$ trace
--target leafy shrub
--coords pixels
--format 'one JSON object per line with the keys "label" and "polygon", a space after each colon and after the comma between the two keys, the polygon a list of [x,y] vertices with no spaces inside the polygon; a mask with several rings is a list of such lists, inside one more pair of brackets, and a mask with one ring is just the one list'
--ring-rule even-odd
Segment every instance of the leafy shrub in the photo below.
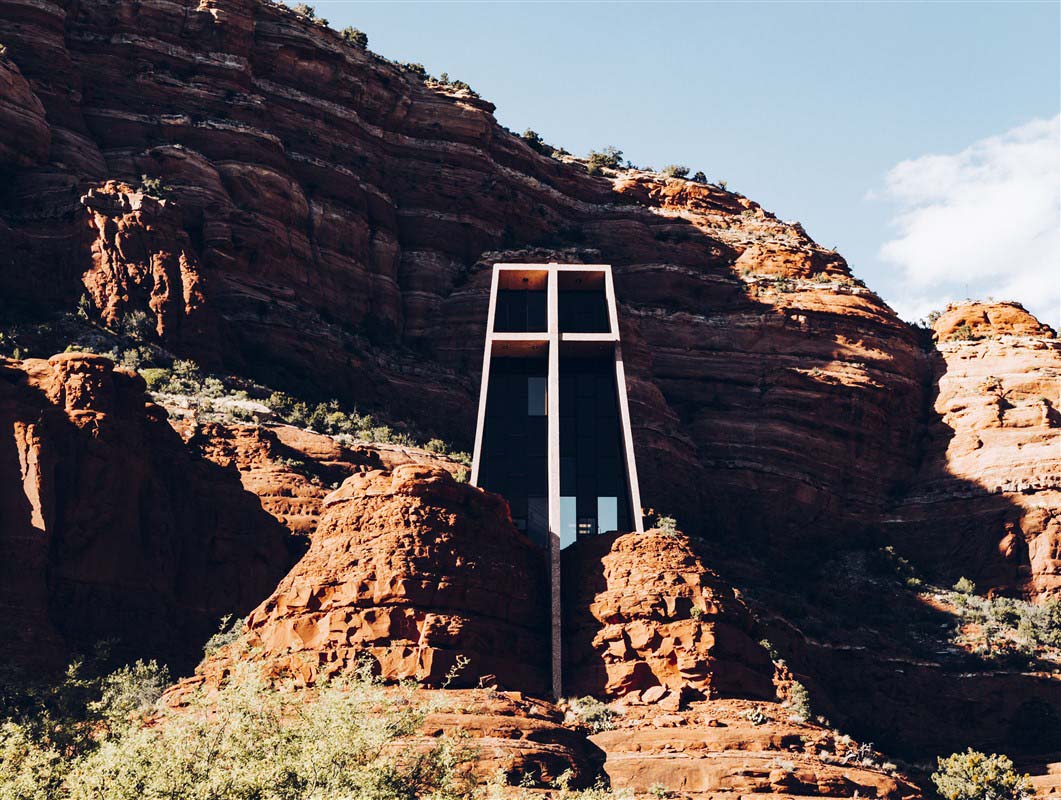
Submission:
{"label": "leafy shrub", "polygon": [[425,67],[419,63],[399,63],[398,66],[403,71],[408,72],[424,80],[428,79],[429,75]]}
{"label": "leafy shrub", "polygon": [[813,717],[809,693],[804,685],[798,681],[793,681],[789,689],[788,695],[789,707],[792,713],[794,719],[800,722],[806,722]]}
{"label": "leafy shrub", "polygon": [[623,154],[621,150],[613,146],[606,146],[600,151],[590,151],[587,157],[587,169],[592,174],[599,174],[604,168],[611,169],[617,169],[621,167]]}
{"label": "leafy shrub", "polygon": [[707,183],[707,177],[703,171],[698,171],[692,176],[691,180],[696,182],[703,183]]}
{"label": "leafy shrub", "polygon": [[314,7],[304,3],[299,3],[293,6],[292,5],[292,10],[299,15],[312,19],[316,19],[316,13]]}
{"label": "leafy shrub", "polygon": [[684,178],[689,174],[690,170],[687,166],[672,164],[664,167],[661,172],[664,176],[678,178]]}
{"label": "leafy shrub", "polygon": [[678,524],[675,518],[667,515],[656,514],[651,526],[664,535],[675,536],[679,534]]}
{"label": "leafy shrub", "polygon": [[167,667],[158,665],[155,661],[146,662],[139,660],[132,665],[123,667],[102,679],[100,699],[89,703],[88,710],[97,715],[106,722],[115,726],[126,722],[155,704],[171,681]]}
{"label": "leafy shrub", "polygon": [[953,335],[949,338],[956,340],[970,340],[974,338],[973,330],[966,322],[954,329]]}
{"label": "leafy shrub", "polygon": [[[365,670],[352,678],[321,684],[310,701],[299,693],[279,691],[265,684],[256,666],[238,666],[225,685],[209,696],[194,692],[181,710],[151,707],[158,720],[146,727],[139,720],[119,721],[119,714],[102,726],[81,727],[91,732],[70,746],[39,736],[32,726],[11,720],[0,727],[0,799],[39,800],[63,796],[72,800],[160,800],[177,797],[205,797],[226,800],[356,797],[365,800],[401,800],[425,797],[447,800],[468,796],[474,785],[469,770],[476,754],[458,738],[445,735],[413,744],[408,741],[438,704],[420,699],[412,687],[387,690]],[[124,689],[116,694],[125,700],[138,694]],[[135,672],[128,679],[136,685]]]}
{"label": "leafy shrub", "polygon": [[966,595],[972,595],[975,591],[976,587],[974,582],[963,576],[953,586],[954,591]]}
{"label": "leafy shrub", "polygon": [[937,758],[938,769],[930,776],[943,800],[1026,800],[1033,796],[1033,788],[1029,776],[1016,771],[1012,761],[1004,755],[987,755],[969,748],[966,752],[953,754],[946,758]]}
{"label": "leafy shrub", "polygon": [[342,30],[340,35],[346,42],[362,49],[367,49],[368,45],[368,38],[367,34],[351,26],[347,26]]}
{"label": "leafy shrub", "polygon": [[756,707],[752,708],[746,709],[741,712],[742,717],[757,726],[765,724],[769,721],[769,717],[763,712],[761,708]]}
{"label": "leafy shrub", "polygon": [[590,696],[586,696],[569,701],[569,710],[567,716],[572,721],[584,725],[594,733],[615,729],[616,725],[615,721],[618,715],[615,711],[606,704],[597,699]]}
{"label": "leafy shrub", "polygon": [[241,634],[247,618],[236,618],[232,614],[227,614],[219,621],[218,630],[206,642],[203,649],[204,657],[208,657],[224,647],[236,641]]}
{"label": "leafy shrub", "polygon": [[158,199],[162,199],[170,191],[169,187],[165,186],[160,178],[152,177],[145,174],[141,175],[140,188],[145,195]]}

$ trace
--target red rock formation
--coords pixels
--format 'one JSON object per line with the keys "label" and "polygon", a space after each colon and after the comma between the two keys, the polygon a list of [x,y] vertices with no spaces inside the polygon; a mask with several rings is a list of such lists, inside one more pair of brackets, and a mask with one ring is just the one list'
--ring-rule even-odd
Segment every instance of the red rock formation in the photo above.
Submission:
{"label": "red rock formation", "polygon": [[59,665],[72,647],[88,647],[103,639],[118,639],[123,653],[163,657],[185,670],[199,658],[202,642],[225,613],[244,613],[270,589],[291,563],[284,529],[262,510],[256,498],[242,490],[236,478],[208,462],[190,457],[158,407],[146,402],[141,378],[114,368],[108,358],[70,352],[44,360],[0,361],[0,484],[0,598],[5,657],[20,663]]}
{"label": "red rock formation", "polygon": [[[925,456],[910,492],[887,519],[888,536],[926,568],[950,582],[963,575],[974,580],[983,591],[995,587],[1039,597],[1061,593],[1061,386],[1061,344],[1053,331],[1015,304],[964,303],[950,307],[933,326],[939,340],[936,372],[938,388],[923,447]],[[954,338],[960,329],[966,338]]]}
{"label": "red rock formation", "polygon": [[[324,500],[324,511],[308,552],[275,590],[249,617],[244,645],[255,649],[247,657],[263,662],[269,674],[295,677],[310,684],[321,674],[332,675],[354,670],[364,658],[373,659],[385,680],[414,679],[426,685],[476,686],[482,676],[495,676],[503,687],[544,695],[546,689],[548,632],[543,554],[513,527],[506,504],[498,497],[455,481],[447,471],[405,464],[389,472],[377,470],[352,476]],[[200,666],[200,683],[221,680],[229,652]]]}
{"label": "red rock formation", "polygon": [[[790,562],[821,562],[846,547],[895,541],[912,561],[935,574],[966,572],[985,588],[1044,593],[1056,591],[1056,468],[1050,456],[1057,394],[1039,390],[1055,365],[1042,329],[1007,307],[946,323],[949,331],[1003,324],[1026,341],[942,342],[934,352],[876,296],[852,278],[843,258],[736,193],[632,170],[606,178],[536,153],[497,125],[488,102],[434,92],[419,79],[277,4],[245,0],[63,4],[38,0],[0,0],[0,40],[9,48],[0,81],[15,100],[0,108],[0,118],[26,132],[3,152],[6,190],[0,197],[0,305],[70,309],[88,286],[102,309],[146,311],[181,352],[286,387],[300,385],[407,418],[466,445],[472,434],[490,263],[497,260],[594,260],[614,264],[643,499],[741,560],[761,559],[764,583],[776,583]],[[896,720],[931,711],[938,694],[908,694],[902,668],[877,657],[873,691],[845,691],[851,631],[841,631],[819,653],[815,669],[868,725],[882,718],[871,701],[886,683]],[[165,205],[148,203],[108,181],[138,182],[145,174],[171,187]],[[985,355],[1002,385],[1002,398],[980,388],[962,355]],[[924,742],[922,729],[897,733]]]}
{"label": "red rock formation", "polygon": [[386,444],[341,445],[332,437],[287,425],[251,426],[208,423],[197,425],[182,422],[174,424],[196,452],[222,467],[238,469],[244,489],[260,497],[263,509],[272,515],[294,534],[307,538],[316,530],[324,498],[345,479],[356,472],[377,469],[390,469],[403,464],[419,464],[449,471],[455,475],[464,468],[449,460],[420,449]]}
{"label": "red rock formation", "polygon": [[604,535],[581,540],[563,552],[564,622],[564,688],[567,695],[630,696],[654,703],[672,698],[675,708],[682,699],[729,696],[774,698],[774,667],[768,655],[751,635],[751,615],[729,587],[701,561],[688,537],[652,531],[646,534]]}
{"label": "red rock formation", "polygon": [[790,711],[778,704],[741,701],[696,702],[687,711],[662,714],[634,707],[625,709],[612,729],[590,737],[606,754],[605,768],[613,787],[632,788],[637,794],[667,792],[666,796],[688,800],[767,795],[794,797],[865,797],[892,800],[920,798],[922,793],[909,780],[879,761],[863,763],[868,753],[850,740],[820,726],[792,721]]}

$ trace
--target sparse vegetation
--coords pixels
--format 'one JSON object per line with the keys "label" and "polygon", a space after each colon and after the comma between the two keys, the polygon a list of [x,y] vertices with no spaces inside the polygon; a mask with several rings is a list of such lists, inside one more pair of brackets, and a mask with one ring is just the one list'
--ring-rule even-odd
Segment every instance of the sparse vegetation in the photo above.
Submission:
{"label": "sparse vegetation", "polygon": [[931,778],[940,796],[945,800],[1027,800],[1033,796],[1033,789],[1029,776],[1017,772],[1012,761],[1004,755],[993,754],[989,756],[969,748],[966,752],[953,754],[946,758],[939,758],[937,771],[932,774]]}
{"label": "sparse vegetation", "polygon": [[165,186],[160,178],[150,176],[143,174],[140,181],[140,189],[146,195],[158,199],[163,199],[170,191],[169,187]]}
{"label": "sparse vegetation", "polygon": [[532,149],[541,154],[555,158],[565,155],[569,155],[568,151],[562,148],[556,147],[545,142],[537,132],[531,129],[527,129],[521,134],[520,138]]}
{"label": "sparse vegetation", "polygon": [[788,701],[793,719],[799,722],[806,722],[813,718],[813,713],[810,701],[810,696],[808,691],[802,683],[798,681],[793,681],[788,692]]}
{"label": "sparse vegetation", "polygon": [[657,514],[650,514],[651,520],[651,527],[657,530],[664,535],[675,536],[679,534],[678,524],[675,518],[669,515]]}
{"label": "sparse vegetation", "polygon": [[693,174],[691,180],[699,183],[707,183],[707,177],[703,171],[698,171]]}
{"label": "sparse vegetation", "polygon": [[[265,684],[258,670],[249,664],[237,667],[224,685],[215,693],[192,692],[181,710],[155,704],[167,677],[149,665],[139,664],[106,677],[94,687],[63,688],[79,697],[69,717],[41,714],[8,715],[0,730],[0,797],[23,800],[65,797],[75,800],[159,800],[176,797],[207,797],[223,800],[268,797],[283,800],[353,796],[367,800],[399,800],[426,797],[447,800],[470,796],[475,784],[470,771],[476,751],[458,737],[443,735],[426,742],[408,742],[439,702],[422,699],[411,686],[386,689],[366,668],[353,677],[319,684],[309,702],[301,693],[280,691]],[[141,721],[147,712],[157,718],[150,726]],[[83,703],[86,691],[99,699]]]}
{"label": "sparse vegetation", "polygon": [[623,152],[614,146],[607,146],[599,151],[590,151],[587,157],[587,168],[590,174],[600,174],[605,169],[618,169],[622,166]]}
{"label": "sparse vegetation", "polygon": [[979,656],[993,660],[1014,659],[1025,662],[1035,659],[1038,651],[1044,648],[1061,648],[1061,602],[1053,600],[1040,604],[1034,604],[1007,597],[982,597],[975,594],[975,584],[966,578],[961,578],[946,598],[957,610],[958,624],[952,640],[955,644],[970,649]]}
{"label": "sparse vegetation", "polygon": [[406,63],[400,63],[397,65],[401,70],[412,74],[422,80],[427,80],[430,76],[426,69],[422,64],[413,62],[408,62]]}
{"label": "sparse vegetation", "polygon": [[351,26],[347,26],[339,33],[346,42],[362,49],[368,49],[368,35],[358,29]]}
{"label": "sparse vegetation", "polygon": [[232,615],[226,615],[219,621],[218,630],[204,645],[204,657],[209,657],[222,648],[236,641],[239,637],[246,622],[246,618],[236,618]]}
{"label": "sparse vegetation", "polygon": [[966,323],[964,323],[957,327],[950,338],[954,340],[965,341],[975,338],[971,327]]}
{"label": "sparse vegetation", "polygon": [[664,176],[676,178],[684,178],[689,175],[690,170],[688,166],[672,164],[664,167],[661,172]]}
{"label": "sparse vegetation", "polygon": [[567,721],[584,725],[594,733],[615,729],[618,715],[611,707],[599,700],[590,696],[570,700],[567,715]]}
{"label": "sparse vegetation", "polygon": [[741,717],[751,722],[757,726],[765,724],[771,719],[764,713],[762,709],[758,707],[744,709],[741,713]]}
{"label": "sparse vegetation", "polygon": [[971,595],[975,593],[976,586],[974,582],[963,576],[954,584],[953,589],[956,592],[963,595]]}

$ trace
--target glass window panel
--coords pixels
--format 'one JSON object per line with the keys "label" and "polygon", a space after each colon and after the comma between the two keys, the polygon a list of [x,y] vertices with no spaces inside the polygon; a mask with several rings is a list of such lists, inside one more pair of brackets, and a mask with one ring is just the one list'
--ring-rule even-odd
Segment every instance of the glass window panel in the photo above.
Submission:
{"label": "glass window panel", "polygon": [[545,416],[547,405],[546,378],[542,377],[527,377],[527,413],[531,416]]}
{"label": "glass window panel", "polygon": [[573,496],[562,496],[560,499],[560,514],[561,518],[560,541],[560,545],[561,549],[575,542],[577,535],[577,525],[576,498]]}
{"label": "glass window panel", "polygon": [[598,533],[603,533],[618,530],[618,497],[597,497],[597,506]]}

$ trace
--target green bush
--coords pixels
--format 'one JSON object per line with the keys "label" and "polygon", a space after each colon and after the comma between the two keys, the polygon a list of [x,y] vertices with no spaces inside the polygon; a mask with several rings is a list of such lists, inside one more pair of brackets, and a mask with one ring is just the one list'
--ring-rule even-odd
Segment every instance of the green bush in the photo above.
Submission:
{"label": "green bush", "polygon": [[707,177],[703,171],[698,171],[692,176],[691,180],[701,183],[707,183]]}
{"label": "green bush", "polygon": [[[360,800],[409,800],[425,797],[448,800],[469,796],[475,784],[469,772],[476,753],[459,738],[445,735],[422,741],[410,741],[439,703],[421,699],[412,687],[386,689],[365,670],[352,678],[321,684],[310,700],[303,693],[279,691],[264,684],[258,666],[247,664],[237,667],[224,686],[210,695],[193,692],[186,707],[177,710],[151,705],[155,719],[151,725],[115,714],[70,747],[38,735],[32,726],[9,720],[0,727],[0,799],[43,800],[62,796],[71,800],[157,800],[190,797],[230,800],[356,797]],[[118,686],[116,708],[133,708],[133,699],[155,696],[155,675],[143,682],[135,670],[111,681]],[[151,688],[148,694],[138,694],[140,683]]]}
{"label": "green bush", "polygon": [[592,174],[599,174],[604,168],[613,169],[617,169],[621,166],[623,154],[621,150],[613,146],[606,146],[600,151],[590,151],[587,157],[587,169]]}
{"label": "green bush", "polygon": [[141,182],[140,190],[146,195],[158,199],[162,199],[170,191],[168,187],[163,184],[161,179],[143,174],[141,177]]}
{"label": "green bush", "polygon": [[304,3],[299,3],[293,6],[292,5],[292,10],[299,15],[312,19],[316,19],[316,13],[314,7]]}
{"label": "green bush", "polygon": [[974,582],[963,576],[953,586],[954,591],[966,595],[971,595],[975,593],[976,586]]}
{"label": "green bush", "polygon": [[399,63],[398,66],[403,71],[408,72],[424,80],[428,79],[429,75],[425,67],[419,63]]}
{"label": "green bush", "polygon": [[203,648],[204,657],[208,657],[224,647],[236,641],[242,633],[247,618],[236,618],[230,614],[222,617],[219,623],[217,632],[208,639]]}
{"label": "green bush", "polygon": [[368,45],[368,38],[367,34],[351,26],[347,26],[342,30],[340,35],[346,42],[362,49],[367,49]]}
{"label": "green bush", "polygon": [[591,696],[585,696],[569,701],[569,707],[568,716],[571,721],[584,725],[594,733],[615,729],[617,713],[605,703]]}
{"label": "green bush", "polygon": [[679,530],[677,522],[674,517],[666,515],[656,515],[651,526],[664,535],[675,536],[679,534]]}
{"label": "green bush", "polygon": [[664,167],[661,172],[664,176],[678,178],[684,178],[689,174],[690,170],[687,166],[672,164]]}
{"label": "green bush", "polygon": [[804,685],[798,681],[793,681],[789,689],[788,695],[789,707],[792,712],[793,718],[800,722],[806,722],[813,717],[813,713],[811,705],[809,693]]}
{"label": "green bush", "polygon": [[1012,762],[1007,756],[994,754],[989,756],[969,748],[966,752],[953,754],[946,758],[937,759],[938,769],[930,776],[940,796],[946,800],[1027,800],[1033,796],[1033,789],[1029,776],[1016,771]]}

